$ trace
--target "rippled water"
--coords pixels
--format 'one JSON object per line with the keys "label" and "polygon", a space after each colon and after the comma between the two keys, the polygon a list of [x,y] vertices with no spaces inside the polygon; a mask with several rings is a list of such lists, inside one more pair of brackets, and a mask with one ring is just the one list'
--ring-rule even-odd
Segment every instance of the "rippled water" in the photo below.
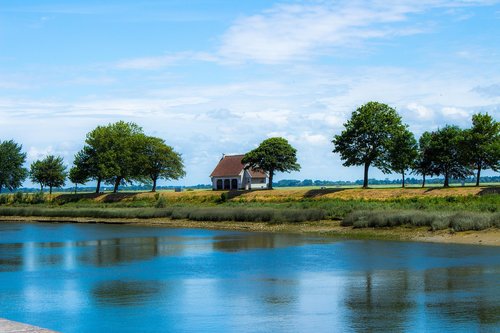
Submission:
{"label": "rippled water", "polygon": [[500,332],[500,249],[495,247],[373,241],[348,241],[296,235],[230,232],[203,230],[104,225],[0,223],[0,317],[32,324],[64,332],[328,332],[448,331],[453,332]]}

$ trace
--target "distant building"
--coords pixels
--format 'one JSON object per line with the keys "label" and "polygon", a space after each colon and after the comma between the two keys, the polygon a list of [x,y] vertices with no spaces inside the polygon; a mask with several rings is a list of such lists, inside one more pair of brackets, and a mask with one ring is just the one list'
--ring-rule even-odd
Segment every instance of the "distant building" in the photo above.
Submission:
{"label": "distant building", "polygon": [[223,156],[211,174],[212,186],[213,190],[236,190],[265,189],[267,188],[268,176],[266,173],[252,169],[245,169],[245,166],[242,162],[244,155],[223,155]]}

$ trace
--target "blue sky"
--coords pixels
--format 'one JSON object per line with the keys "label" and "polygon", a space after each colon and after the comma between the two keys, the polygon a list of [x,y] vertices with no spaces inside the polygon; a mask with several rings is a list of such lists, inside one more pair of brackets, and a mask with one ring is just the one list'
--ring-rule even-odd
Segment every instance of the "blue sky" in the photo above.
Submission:
{"label": "blue sky", "polygon": [[[354,109],[373,99],[394,106],[417,137],[424,131],[452,124],[467,127],[474,112],[487,112],[500,119],[500,1],[489,0],[327,1],[225,1],[221,0],[121,1],[0,1],[0,140],[13,139],[22,144],[28,155],[29,163],[50,153],[63,156],[69,166],[84,142],[85,134],[97,126],[120,120],[136,122],[148,134],[161,137],[183,155],[188,172],[184,180],[167,183],[189,185],[209,182],[208,176],[222,154],[248,152],[269,136],[284,136],[297,148],[301,173],[279,174],[277,178],[354,180],[362,178],[361,168],[344,168],[338,155],[332,153],[331,138],[340,131]],[[373,168],[369,177],[383,178],[388,177]]]}

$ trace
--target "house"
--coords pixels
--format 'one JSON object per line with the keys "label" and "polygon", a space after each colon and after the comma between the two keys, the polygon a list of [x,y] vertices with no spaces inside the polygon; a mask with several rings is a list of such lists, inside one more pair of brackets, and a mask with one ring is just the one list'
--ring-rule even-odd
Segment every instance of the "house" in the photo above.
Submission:
{"label": "house", "polygon": [[242,162],[244,155],[223,155],[223,156],[211,174],[212,186],[213,190],[234,190],[243,189],[247,190],[254,189],[267,189],[268,176],[266,173],[252,169],[245,169],[245,166]]}

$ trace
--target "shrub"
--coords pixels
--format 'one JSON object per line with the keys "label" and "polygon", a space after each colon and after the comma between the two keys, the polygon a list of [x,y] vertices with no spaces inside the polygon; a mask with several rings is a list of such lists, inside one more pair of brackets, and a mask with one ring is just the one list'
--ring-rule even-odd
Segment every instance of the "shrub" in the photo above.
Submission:
{"label": "shrub", "polygon": [[[165,197],[161,197],[159,196],[156,201],[155,206],[157,208],[163,208],[167,207],[168,203],[166,198]],[[158,193],[157,194],[158,196]]]}
{"label": "shrub", "polygon": [[13,197],[13,203],[24,203],[24,199],[25,197],[22,192],[15,192],[14,196]]}
{"label": "shrub", "polygon": [[492,227],[492,220],[489,214],[468,213],[462,212],[464,213],[459,213],[453,216],[451,223],[451,227],[454,231],[477,230],[483,230]]}
{"label": "shrub", "polygon": [[0,205],[4,205],[8,203],[9,201],[9,196],[5,194],[1,194],[3,195],[0,195]]}

